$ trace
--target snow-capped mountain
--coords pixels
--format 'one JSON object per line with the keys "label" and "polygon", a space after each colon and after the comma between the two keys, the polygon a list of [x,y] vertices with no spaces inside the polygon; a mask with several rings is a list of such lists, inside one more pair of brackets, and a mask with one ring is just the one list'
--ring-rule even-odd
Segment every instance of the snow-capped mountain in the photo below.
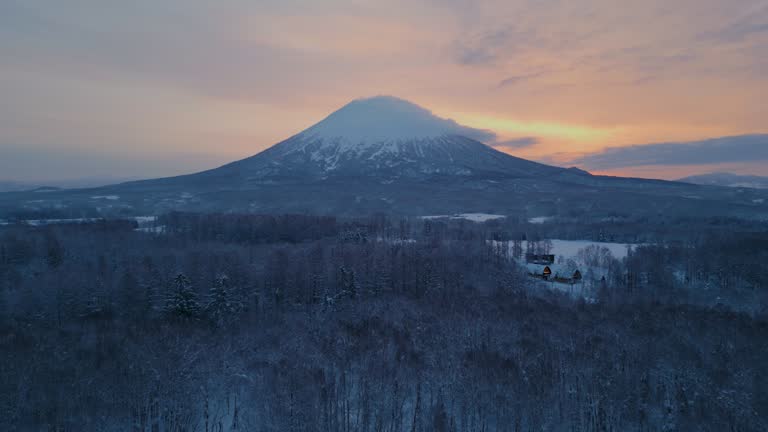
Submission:
{"label": "snow-capped mountain", "polygon": [[407,101],[387,96],[355,100],[333,113],[321,122],[257,155],[228,165],[208,174],[214,176],[235,174],[243,180],[256,182],[271,178],[319,178],[359,176],[380,177],[383,182],[399,178],[421,178],[437,175],[466,176],[481,175],[526,176],[560,173],[562,169],[531,162],[504,154],[467,136],[491,134],[462,126],[451,120],[439,118],[427,110]]}
{"label": "snow-capped mountain", "polygon": [[440,118],[412,103],[392,97],[380,96],[353,101],[307,129],[251,157],[210,170],[183,176],[126,183],[104,187],[37,194],[23,192],[0,194],[0,216],[19,214],[55,213],[61,217],[99,214],[146,215],[175,210],[275,213],[315,213],[341,215],[370,214],[376,212],[427,216],[431,215],[476,213],[517,216],[526,219],[532,216],[561,216],[567,218],[615,218],[643,215],[672,217],[718,215],[746,217],[768,217],[768,195],[765,191],[716,188],[675,182],[598,176],[573,168],[554,167],[522,159],[500,152],[480,142],[493,137],[492,133],[463,126],[451,120]]}

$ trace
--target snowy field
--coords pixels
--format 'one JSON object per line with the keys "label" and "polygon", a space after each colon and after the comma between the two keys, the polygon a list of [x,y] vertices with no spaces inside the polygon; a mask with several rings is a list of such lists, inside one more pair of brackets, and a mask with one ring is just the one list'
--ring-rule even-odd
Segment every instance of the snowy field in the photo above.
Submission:
{"label": "snowy field", "polygon": [[[4,220],[0,220],[0,226],[5,225],[10,225],[18,223],[33,226],[41,226],[57,224],[67,224],[90,223],[101,221],[104,218],[72,218],[70,219],[36,219],[22,220],[17,222]],[[149,224],[153,222],[157,219],[155,216],[140,216],[125,219],[130,220],[134,220],[141,225]]]}
{"label": "snowy field", "polygon": [[[615,258],[622,259],[626,257],[628,252],[628,247],[632,248],[636,246],[635,244],[615,243],[596,242],[584,240],[550,240],[552,243],[552,253],[558,256],[563,256],[566,260],[567,258],[576,259],[579,251],[589,246],[594,245],[607,248]],[[523,243],[523,250],[525,250],[526,245]]]}
{"label": "snowy field", "polygon": [[48,219],[30,220],[26,220],[22,222],[26,224],[32,226],[42,226],[56,224],[66,224],[89,223],[96,222],[102,219],[99,218],[76,218],[72,219]]}
{"label": "snowy field", "polygon": [[462,214],[446,215],[424,216],[420,217],[423,219],[463,219],[468,220],[474,222],[482,223],[490,220],[501,219],[507,217],[503,215],[488,214],[482,213],[464,213]]}
{"label": "snowy field", "polygon": [[[551,245],[550,254],[555,254],[555,263],[550,265],[553,274],[570,275],[577,269],[581,271],[585,278],[582,282],[574,284],[563,282],[557,282],[553,280],[536,282],[538,286],[561,291],[573,296],[588,299],[594,295],[593,291],[596,281],[607,274],[608,270],[601,265],[596,266],[586,263],[583,256],[579,257],[579,252],[591,246],[607,249],[614,258],[621,260],[627,256],[628,250],[638,246],[634,244],[597,242],[584,240],[566,240],[550,239]],[[515,260],[531,273],[541,273],[545,266],[538,264],[527,264],[523,254],[523,258]],[[514,242],[508,243],[510,257],[513,256]],[[527,248],[527,242],[523,241],[521,245],[524,255]],[[568,261],[572,261],[569,265]]]}
{"label": "snowy field", "polygon": [[[607,248],[611,253],[614,258],[621,259],[625,258],[628,252],[628,248],[636,248],[636,244],[619,243],[597,242],[586,240],[566,240],[550,239],[552,247],[550,253],[555,255],[557,260],[561,256],[565,259],[572,259],[577,261],[579,251],[593,245],[603,248]],[[527,241],[522,241],[522,247],[524,254],[527,249]],[[513,242],[509,242],[510,255],[512,255]]]}

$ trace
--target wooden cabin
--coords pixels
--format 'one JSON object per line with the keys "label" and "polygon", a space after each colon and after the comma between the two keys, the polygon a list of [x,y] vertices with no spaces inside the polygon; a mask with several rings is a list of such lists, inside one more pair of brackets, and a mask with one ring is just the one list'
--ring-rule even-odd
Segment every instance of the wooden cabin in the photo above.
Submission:
{"label": "wooden cabin", "polygon": [[526,263],[533,264],[549,265],[555,263],[555,254],[537,254],[527,253],[526,256]]}
{"label": "wooden cabin", "polygon": [[581,282],[582,278],[581,272],[577,268],[572,274],[564,273],[560,274],[560,273],[556,274],[554,279],[556,282],[573,284]]}
{"label": "wooden cabin", "polygon": [[542,266],[538,264],[528,264],[527,266],[529,275],[535,278],[553,282],[573,284],[580,283],[583,277],[581,272],[577,269],[574,271],[555,264],[547,265]]}

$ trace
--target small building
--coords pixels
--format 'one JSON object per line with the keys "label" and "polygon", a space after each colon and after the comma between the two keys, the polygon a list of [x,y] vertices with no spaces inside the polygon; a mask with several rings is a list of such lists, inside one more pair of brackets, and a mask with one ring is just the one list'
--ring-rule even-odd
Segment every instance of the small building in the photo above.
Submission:
{"label": "small building", "polygon": [[527,253],[526,256],[526,263],[531,264],[536,264],[547,265],[555,263],[555,254],[537,254]]}
{"label": "small building", "polygon": [[551,277],[552,273],[552,272],[549,266],[545,266],[542,272],[542,278],[545,280],[547,280]]}
{"label": "small building", "polygon": [[582,280],[582,274],[579,269],[575,269],[560,265],[553,264],[545,265],[531,263],[526,265],[527,270],[530,276],[535,278],[553,282],[572,284],[580,283]]}
{"label": "small building", "polygon": [[563,283],[574,284],[581,282],[582,276],[580,270],[576,270],[572,273],[570,275],[568,271],[560,274],[557,274],[554,279],[557,282]]}

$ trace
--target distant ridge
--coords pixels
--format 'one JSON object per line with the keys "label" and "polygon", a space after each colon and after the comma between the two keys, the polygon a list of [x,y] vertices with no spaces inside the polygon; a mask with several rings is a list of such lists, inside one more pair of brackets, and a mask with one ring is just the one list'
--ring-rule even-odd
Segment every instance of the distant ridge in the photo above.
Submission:
{"label": "distant ridge", "polygon": [[706,174],[691,176],[679,179],[678,181],[688,183],[703,185],[746,188],[768,189],[768,177],[749,175],[741,175],[730,173],[715,172]]}

